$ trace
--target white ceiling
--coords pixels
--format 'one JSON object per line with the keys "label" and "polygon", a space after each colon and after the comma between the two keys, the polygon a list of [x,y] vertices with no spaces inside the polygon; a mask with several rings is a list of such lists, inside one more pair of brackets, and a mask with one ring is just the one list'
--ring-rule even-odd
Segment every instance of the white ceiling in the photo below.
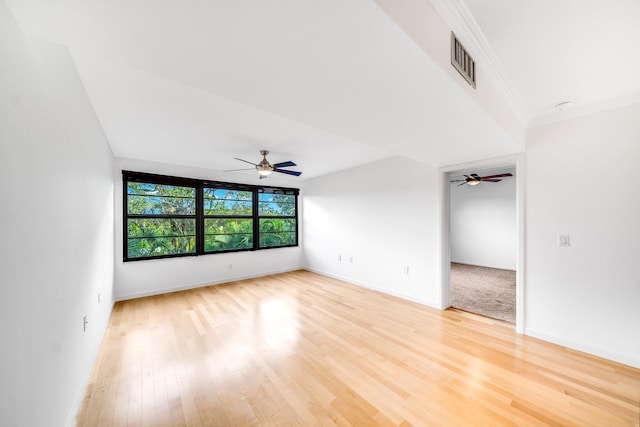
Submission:
{"label": "white ceiling", "polygon": [[[258,162],[260,149],[269,149],[271,162],[294,160],[306,179],[399,154],[436,166],[460,163],[512,153],[520,148],[373,0],[274,1],[242,0],[6,0],[25,32],[67,46],[115,155],[217,169],[242,168],[233,156]],[[539,1],[455,0],[456,10],[474,13],[470,23],[475,34],[486,35],[484,51],[496,54],[493,63],[503,67],[530,120],[548,120],[550,106],[567,98],[590,107],[640,98],[639,57],[635,43],[640,41],[640,4],[637,0],[591,1]],[[458,23],[449,16],[448,23],[453,29]]]}
{"label": "white ceiling", "polygon": [[[514,89],[512,104],[524,106],[520,115],[527,126],[535,126],[603,110],[640,102],[640,47],[640,0],[560,0],[430,0],[455,32],[466,35],[467,42],[476,47],[476,54],[493,75],[506,76],[504,84]],[[564,110],[558,110],[555,105],[566,101],[573,101],[573,106]]]}

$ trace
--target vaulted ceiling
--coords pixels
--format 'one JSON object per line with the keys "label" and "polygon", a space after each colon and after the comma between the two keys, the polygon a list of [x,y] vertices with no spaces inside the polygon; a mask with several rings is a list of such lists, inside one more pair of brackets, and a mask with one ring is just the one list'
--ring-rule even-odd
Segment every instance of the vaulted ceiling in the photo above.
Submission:
{"label": "vaulted ceiling", "polygon": [[[456,32],[465,35],[474,45],[474,51],[480,56],[491,73],[502,78],[502,84],[512,90],[505,91],[514,99],[510,100],[527,126],[535,126],[634,103],[640,102],[640,80],[637,75],[640,64],[640,24],[640,2],[636,0],[614,0],[610,1],[592,0],[432,0],[434,6]],[[567,101],[573,102],[569,108],[556,107]]]}
{"label": "vaulted ceiling", "polygon": [[[259,161],[258,149],[271,149],[270,161],[295,160],[306,179],[399,154],[437,167],[522,151],[522,142],[514,139],[409,33],[373,0],[274,1],[240,0],[5,0],[25,33],[67,46],[115,155],[223,170],[241,167],[233,157]],[[640,101],[639,56],[635,43],[640,42],[640,1],[567,1],[432,0],[433,7],[466,44],[476,60],[520,120],[522,129],[584,112]],[[567,99],[575,102],[571,113],[556,111],[552,106]],[[409,0],[393,7],[412,7]]]}

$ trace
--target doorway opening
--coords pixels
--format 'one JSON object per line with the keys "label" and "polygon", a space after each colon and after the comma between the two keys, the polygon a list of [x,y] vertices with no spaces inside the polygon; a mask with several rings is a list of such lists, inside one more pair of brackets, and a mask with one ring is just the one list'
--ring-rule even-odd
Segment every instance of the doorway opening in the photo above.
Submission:
{"label": "doorway opening", "polygon": [[[518,333],[524,333],[524,285],[523,281],[524,261],[524,205],[523,201],[524,181],[524,158],[521,154],[497,159],[451,166],[440,169],[441,186],[442,278],[441,304],[443,309],[452,307],[513,323]],[[512,175],[492,178],[469,184],[468,177],[475,178],[473,174],[484,178],[508,173]]]}
{"label": "doorway opening", "polygon": [[516,324],[516,268],[517,246],[516,195],[516,170],[514,165],[496,168],[464,170],[450,172],[450,275],[451,307]]}

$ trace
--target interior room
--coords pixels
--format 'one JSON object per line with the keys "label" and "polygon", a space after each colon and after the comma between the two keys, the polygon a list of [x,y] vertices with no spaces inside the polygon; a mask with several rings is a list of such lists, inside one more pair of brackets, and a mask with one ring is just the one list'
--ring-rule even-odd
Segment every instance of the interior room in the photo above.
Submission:
{"label": "interior room", "polygon": [[506,166],[501,168],[454,172],[450,173],[450,248],[451,268],[450,279],[451,299],[450,303],[452,307],[512,323],[516,322],[516,292],[517,236],[516,169],[512,166]]}
{"label": "interior room", "polygon": [[[640,154],[640,49],[640,3],[630,0],[567,2],[510,2],[462,0],[263,2],[0,0],[0,232],[5,243],[0,246],[0,426],[134,425],[350,425],[509,424],[635,425],[640,419],[640,262],[640,200],[633,186]],[[516,271],[516,320],[511,325],[451,308],[450,264],[465,259],[453,242],[450,181],[458,171],[478,173],[507,165],[516,169],[510,181],[480,183],[477,189],[509,183],[515,193],[515,216],[506,268]],[[184,218],[184,235],[158,235],[168,246],[133,246],[135,219],[146,227]],[[159,360],[170,360],[174,383],[162,382],[163,411],[147,403],[158,396],[161,379],[149,371]],[[132,208],[135,197],[179,201],[185,212]],[[206,208],[220,189],[246,210],[235,216]],[[260,330],[261,346],[252,347],[234,339],[252,334]],[[247,227],[230,238],[221,231],[242,221]],[[165,341],[173,343],[165,354],[148,346]],[[187,377],[196,381],[200,395],[183,388]],[[93,394],[109,408],[91,412]],[[174,361],[177,354],[190,357],[188,365]],[[225,350],[218,360],[209,356],[217,347]],[[218,406],[198,409],[210,399]]]}

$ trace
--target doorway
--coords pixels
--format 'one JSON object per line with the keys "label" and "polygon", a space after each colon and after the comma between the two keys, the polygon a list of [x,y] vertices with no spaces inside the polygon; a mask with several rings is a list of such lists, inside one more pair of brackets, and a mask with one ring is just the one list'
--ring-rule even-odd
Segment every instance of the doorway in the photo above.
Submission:
{"label": "doorway", "polygon": [[450,172],[450,283],[452,307],[511,323],[516,323],[516,266],[517,242],[515,166],[497,168],[465,170]]}
{"label": "doorway", "polygon": [[[524,262],[524,205],[523,201],[524,179],[524,159],[521,154],[493,160],[457,165],[440,169],[442,252],[442,285],[441,300],[442,308],[454,307],[514,323],[518,333],[524,333],[524,284],[523,280]],[[468,185],[465,180],[474,173],[481,177],[510,173],[512,177],[500,177],[501,181],[482,181],[476,185]],[[466,298],[470,305],[462,305],[461,296]],[[467,287],[459,287],[460,279]],[[490,311],[484,312],[483,306],[487,306]]]}

